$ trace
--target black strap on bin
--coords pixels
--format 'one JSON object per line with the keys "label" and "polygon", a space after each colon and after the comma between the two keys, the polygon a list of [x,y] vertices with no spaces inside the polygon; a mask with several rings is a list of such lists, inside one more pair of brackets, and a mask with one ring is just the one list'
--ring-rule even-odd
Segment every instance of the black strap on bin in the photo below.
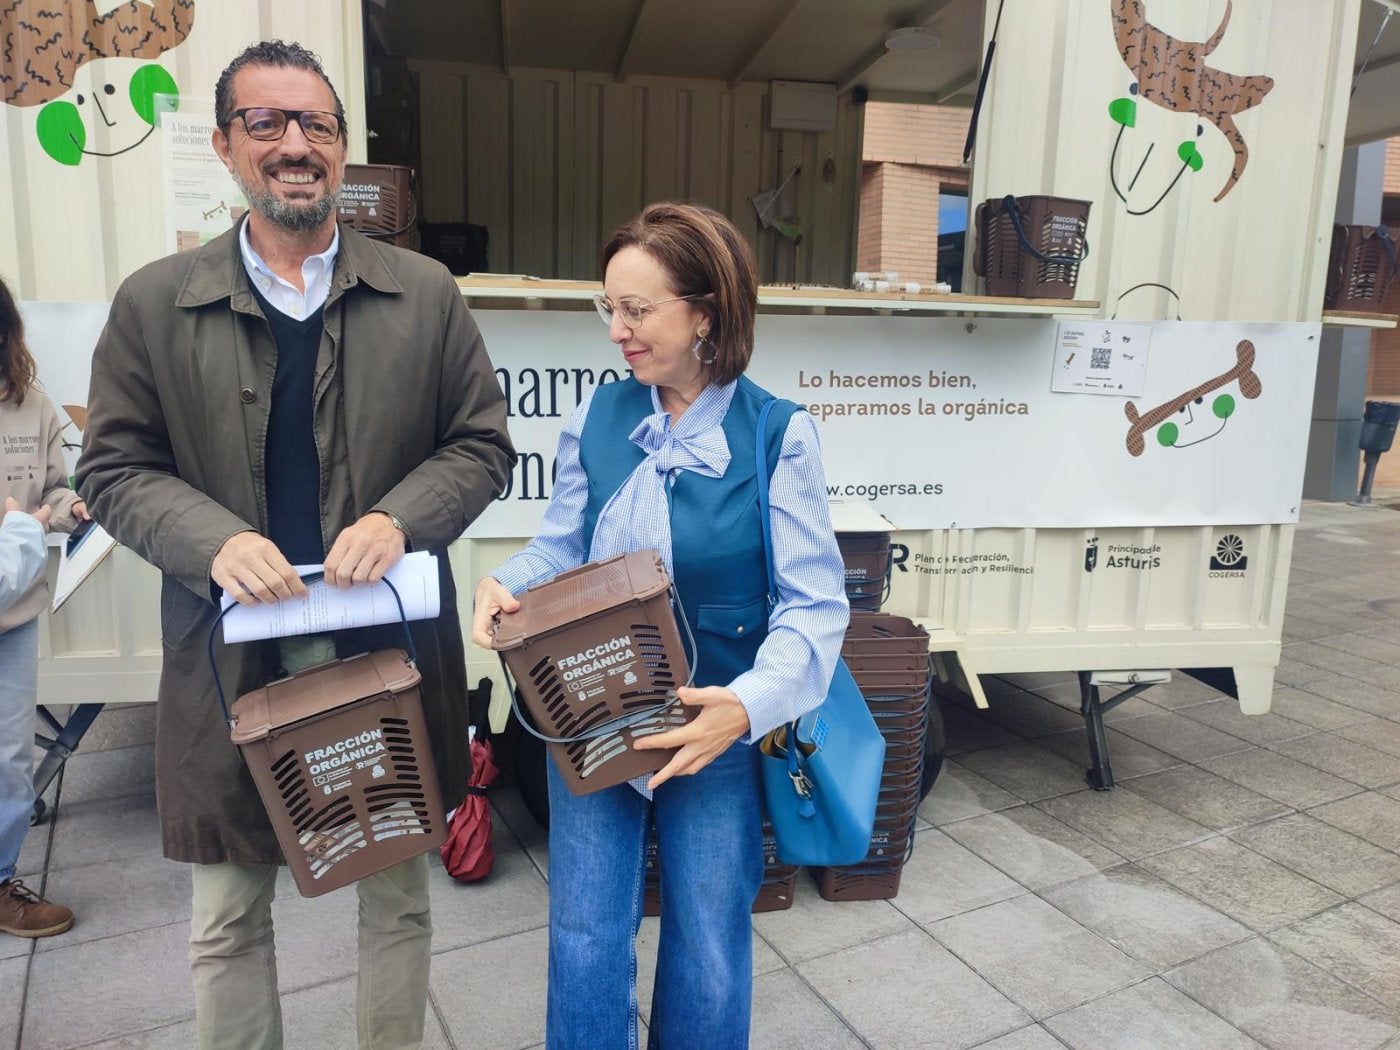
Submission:
{"label": "black strap on bin", "polygon": [[[207,641],[207,652],[217,694],[226,724],[232,729],[235,723],[230,714],[215,657],[215,640],[218,628],[224,617],[238,603],[234,603],[222,609],[210,629]],[[401,597],[391,581],[384,577],[380,581],[389,587],[397,605],[403,629],[410,664],[416,667],[417,656]],[[324,580],[324,571],[315,571],[301,576],[302,581],[309,585]]]}
{"label": "black strap on bin", "polygon": [[1004,210],[1009,217],[1015,232],[1024,250],[1042,262],[1061,265],[1077,265],[1087,258],[1089,251],[1089,244],[1086,236],[1083,240],[1083,251],[1077,256],[1053,256],[1043,253],[1030,242],[1023,228],[1018,201],[1014,195],[1007,195],[1002,202]]}
{"label": "black strap on bin", "polygon": [[[519,701],[518,692],[502,652],[500,659],[513,711],[526,732],[545,743],[558,744],[571,744],[614,734],[652,718],[676,706],[680,701],[678,694],[673,694],[666,701],[639,711],[619,716],[583,732],[567,737],[557,737],[544,734],[532,725]],[[698,665],[698,646],[673,584],[671,590],[672,601],[690,644],[692,656],[689,662],[690,674],[684,686],[688,687],[694,682],[696,669]]]}

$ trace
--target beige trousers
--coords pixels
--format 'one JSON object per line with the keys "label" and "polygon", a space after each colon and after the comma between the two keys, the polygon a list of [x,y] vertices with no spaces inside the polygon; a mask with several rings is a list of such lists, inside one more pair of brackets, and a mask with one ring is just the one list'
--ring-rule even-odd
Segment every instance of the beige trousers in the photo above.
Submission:
{"label": "beige trousers", "polygon": [[[190,954],[200,1050],[282,1050],[283,1037],[274,945],[272,907],[278,864],[194,864]],[[358,940],[357,1038],[360,1050],[415,1050],[421,1043],[425,1022],[431,942],[427,855],[421,855],[359,881]],[[284,666],[293,672],[334,657],[332,641],[325,636],[286,639],[280,644]]]}

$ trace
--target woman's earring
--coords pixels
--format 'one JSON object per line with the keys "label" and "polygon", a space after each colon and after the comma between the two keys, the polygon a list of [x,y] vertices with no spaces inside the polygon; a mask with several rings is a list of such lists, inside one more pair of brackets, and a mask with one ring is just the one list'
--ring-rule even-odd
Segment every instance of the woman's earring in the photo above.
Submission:
{"label": "woman's earring", "polygon": [[712,346],[708,356],[702,356],[702,347],[709,346],[708,332],[702,333],[697,332],[696,338],[692,346],[691,351],[694,357],[702,364],[707,365],[713,363],[715,359],[715,352]]}

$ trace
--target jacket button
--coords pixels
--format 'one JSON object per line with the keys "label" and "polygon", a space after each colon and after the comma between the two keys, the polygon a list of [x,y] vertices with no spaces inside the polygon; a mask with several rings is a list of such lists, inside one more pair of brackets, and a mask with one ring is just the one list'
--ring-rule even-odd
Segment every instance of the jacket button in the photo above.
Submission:
{"label": "jacket button", "polygon": [[742,635],[744,631],[743,625],[738,625],[736,629],[736,634]]}
{"label": "jacket button", "polygon": [[239,397],[242,403],[247,404],[253,403],[256,399],[256,393],[251,387],[243,387],[239,393]]}

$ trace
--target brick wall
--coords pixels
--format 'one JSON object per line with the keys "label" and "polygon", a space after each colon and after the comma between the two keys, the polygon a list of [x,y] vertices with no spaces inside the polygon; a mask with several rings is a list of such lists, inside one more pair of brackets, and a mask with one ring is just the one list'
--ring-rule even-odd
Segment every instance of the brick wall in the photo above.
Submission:
{"label": "brick wall", "polygon": [[1400,194],[1400,136],[1390,138],[1387,143],[1386,162],[1384,181],[1384,193],[1389,194]]}
{"label": "brick wall", "polygon": [[938,167],[956,167],[961,165],[962,151],[971,113],[970,109],[904,104],[868,103],[865,112],[864,160]]}

